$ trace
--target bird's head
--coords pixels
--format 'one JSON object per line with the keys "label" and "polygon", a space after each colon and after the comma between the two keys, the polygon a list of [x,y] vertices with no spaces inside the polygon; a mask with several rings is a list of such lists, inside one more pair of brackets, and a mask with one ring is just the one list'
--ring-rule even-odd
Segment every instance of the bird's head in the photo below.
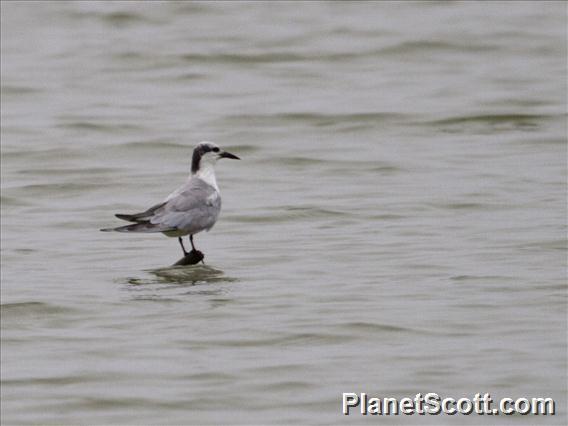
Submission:
{"label": "bird's head", "polygon": [[200,142],[195,148],[193,152],[191,171],[195,174],[203,167],[209,165],[213,166],[220,158],[241,159],[235,155],[223,150],[216,144],[212,142]]}

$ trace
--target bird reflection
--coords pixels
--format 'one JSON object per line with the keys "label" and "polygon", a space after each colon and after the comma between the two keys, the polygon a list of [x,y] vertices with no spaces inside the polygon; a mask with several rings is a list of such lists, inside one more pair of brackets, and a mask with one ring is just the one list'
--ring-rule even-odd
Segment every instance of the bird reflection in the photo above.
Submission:
{"label": "bird reflection", "polygon": [[[221,270],[208,265],[196,265],[191,267],[183,266],[174,266],[148,270],[149,278],[137,278],[133,277],[127,278],[128,289],[134,291],[145,291],[149,290],[161,292],[174,289],[185,289],[189,287],[206,284],[210,284],[227,283],[237,281],[235,278],[229,277]],[[214,295],[222,293],[222,289],[209,287],[198,290],[191,290],[182,294],[193,294],[197,293],[206,295],[209,294]]]}

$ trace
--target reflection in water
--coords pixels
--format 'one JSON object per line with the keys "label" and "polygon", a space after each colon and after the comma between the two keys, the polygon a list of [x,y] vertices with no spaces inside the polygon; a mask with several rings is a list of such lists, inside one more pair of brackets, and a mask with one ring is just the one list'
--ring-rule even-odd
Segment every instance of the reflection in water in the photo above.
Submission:
{"label": "reflection in water", "polygon": [[[224,271],[215,268],[208,265],[196,265],[194,266],[174,266],[155,269],[146,271],[152,276],[148,278],[139,278],[131,277],[126,279],[127,287],[127,291],[141,292],[145,294],[134,297],[137,300],[159,300],[165,302],[169,301],[173,302],[178,300],[171,297],[173,292],[173,296],[197,294],[202,295],[219,295],[223,293],[223,288],[192,289],[187,291],[188,287],[205,284],[212,284],[234,282],[238,280],[225,275]],[[184,291],[179,293],[180,288]],[[167,295],[163,293],[167,291]]]}
{"label": "reflection in water", "polygon": [[234,281],[236,279],[227,277],[222,270],[206,265],[198,265],[194,266],[176,266],[161,268],[149,271],[151,274],[155,275],[159,283],[191,284],[192,285],[207,283],[227,282]]}

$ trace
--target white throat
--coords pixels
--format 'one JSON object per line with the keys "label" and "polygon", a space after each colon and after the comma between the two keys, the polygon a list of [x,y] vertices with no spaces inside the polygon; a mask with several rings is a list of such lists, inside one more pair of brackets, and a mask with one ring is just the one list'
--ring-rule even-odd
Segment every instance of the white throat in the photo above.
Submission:
{"label": "white throat", "polygon": [[216,180],[215,172],[213,164],[206,162],[202,162],[198,171],[193,175],[215,188],[218,193],[219,189]]}

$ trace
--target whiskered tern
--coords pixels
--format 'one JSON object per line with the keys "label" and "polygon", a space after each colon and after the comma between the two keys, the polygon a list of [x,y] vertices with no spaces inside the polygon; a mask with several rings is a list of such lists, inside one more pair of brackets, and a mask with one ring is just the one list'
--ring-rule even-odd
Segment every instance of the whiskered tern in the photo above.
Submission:
{"label": "whiskered tern", "polygon": [[193,151],[190,176],[185,183],[170,194],[161,202],[140,213],[132,214],[115,214],[117,218],[134,223],[133,224],[114,228],[105,228],[100,231],[134,232],[141,233],[162,233],[169,237],[177,237],[185,256],[189,255],[184,246],[182,237],[188,235],[193,251],[196,251],[193,240],[194,235],[204,230],[209,231],[216,223],[221,207],[221,198],[215,175],[214,167],[217,161],[222,158],[239,159],[237,156],[223,150],[217,145],[211,142],[200,142]]}

